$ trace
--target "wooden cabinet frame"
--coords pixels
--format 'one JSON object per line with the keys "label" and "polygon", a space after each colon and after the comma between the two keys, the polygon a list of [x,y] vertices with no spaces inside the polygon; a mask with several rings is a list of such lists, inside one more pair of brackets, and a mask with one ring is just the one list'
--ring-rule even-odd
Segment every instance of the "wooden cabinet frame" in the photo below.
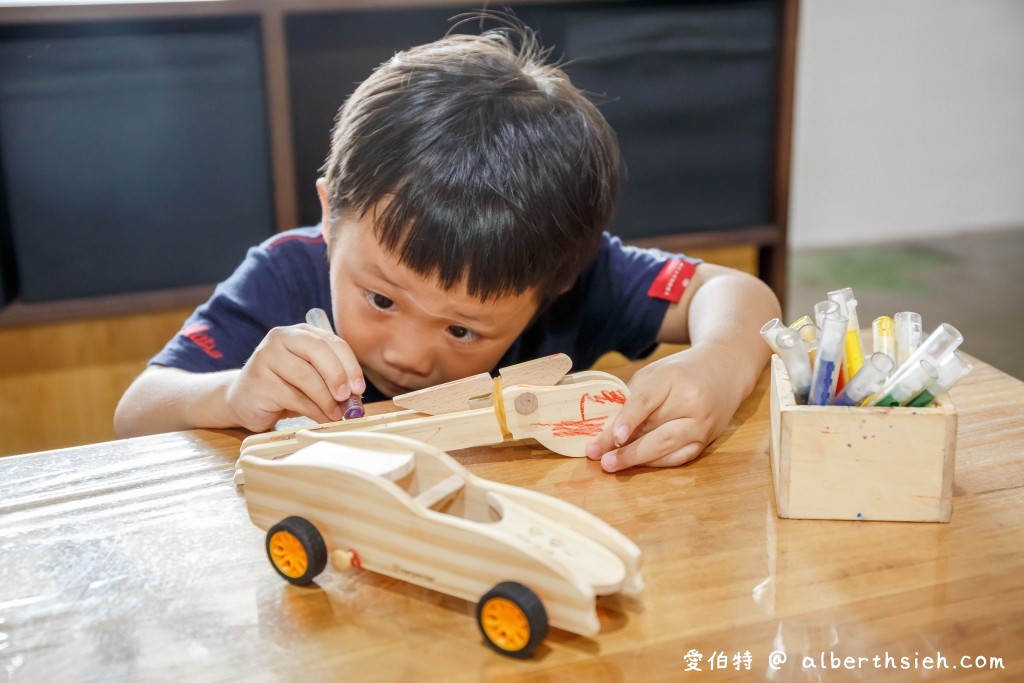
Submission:
{"label": "wooden cabinet frame", "polygon": [[[33,24],[245,16],[258,17],[261,29],[273,180],[274,222],[279,231],[300,225],[288,74],[288,51],[285,24],[288,15],[315,12],[357,12],[366,10],[426,8],[450,5],[455,11],[480,7],[479,1],[453,0],[441,4],[435,0],[203,0],[135,3],[101,2],[65,5],[34,5],[22,1],[0,2],[0,27]],[[783,301],[786,287],[786,251],[788,222],[796,40],[799,0],[778,0],[780,8],[773,201],[770,224],[713,232],[694,233],[629,240],[637,244],[681,251],[702,247],[719,247],[731,245],[756,245],[760,275]],[[210,293],[211,287],[192,287],[187,289],[117,295],[70,302],[23,304],[16,301],[0,310],[0,327],[100,315],[108,315],[198,304]],[[573,0],[562,0],[556,4],[570,4]]]}

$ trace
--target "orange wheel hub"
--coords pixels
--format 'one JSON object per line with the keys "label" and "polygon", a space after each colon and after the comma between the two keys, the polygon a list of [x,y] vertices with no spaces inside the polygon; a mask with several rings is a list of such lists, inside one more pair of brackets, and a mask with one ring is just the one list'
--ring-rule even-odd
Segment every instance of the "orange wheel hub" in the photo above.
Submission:
{"label": "orange wheel hub", "polygon": [[485,634],[492,643],[505,650],[513,652],[523,649],[530,640],[530,628],[526,615],[513,601],[500,597],[490,598],[483,606],[481,613],[481,624]]}
{"label": "orange wheel hub", "polygon": [[308,556],[302,544],[296,536],[289,532],[284,530],[276,532],[272,537],[269,544],[271,560],[277,569],[286,576],[293,578],[301,577],[306,573],[308,566]]}

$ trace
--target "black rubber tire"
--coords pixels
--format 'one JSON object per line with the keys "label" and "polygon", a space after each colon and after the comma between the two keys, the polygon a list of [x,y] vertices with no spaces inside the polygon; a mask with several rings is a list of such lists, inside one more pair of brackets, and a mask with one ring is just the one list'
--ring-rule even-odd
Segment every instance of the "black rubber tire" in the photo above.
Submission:
{"label": "black rubber tire", "polygon": [[[481,598],[477,605],[476,611],[477,623],[486,643],[498,653],[514,658],[525,659],[531,657],[534,651],[547,636],[549,628],[547,613],[539,597],[529,588],[516,582],[508,581],[497,584]],[[483,623],[483,611],[488,601],[495,598],[503,598],[509,600],[521,610],[526,619],[529,629],[529,636],[525,645],[517,650],[506,649],[489,637]]]}
{"label": "black rubber tire", "polygon": [[[280,576],[294,585],[304,586],[309,584],[326,568],[327,558],[327,550],[323,537],[312,523],[300,516],[291,516],[279,522],[270,528],[267,533],[265,546],[268,558],[271,564]],[[271,540],[278,531],[285,531],[291,533],[300,543],[307,557],[307,568],[305,573],[298,577],[292,577],[285,574],[274,561],[271,551]]]}

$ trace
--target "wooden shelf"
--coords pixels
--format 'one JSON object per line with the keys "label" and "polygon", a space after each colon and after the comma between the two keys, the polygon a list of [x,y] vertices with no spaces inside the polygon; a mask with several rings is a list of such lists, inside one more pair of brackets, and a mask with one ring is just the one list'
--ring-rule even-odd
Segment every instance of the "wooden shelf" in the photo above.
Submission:
{"label": "wooden shelf", "polygon": [[23,326],[47,324],[94,318],[127,315],[143,312],[157,312],[171,309],[195,307],[207,300],[213,292],[213,284],[176,289],[112,295],[108,296],[35,303],[25,303],[16,299],[0,310],[0,329]]}

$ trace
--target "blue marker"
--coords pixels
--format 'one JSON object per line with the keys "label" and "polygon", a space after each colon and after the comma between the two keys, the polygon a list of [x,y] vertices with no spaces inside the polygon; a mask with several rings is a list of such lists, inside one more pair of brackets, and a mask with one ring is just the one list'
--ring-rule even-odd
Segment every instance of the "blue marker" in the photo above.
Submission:
{"label": "blue marker", "polygon": [[824,300],[815,304],[813,308],[815,323],[820,331],[823,325],[824,317],[829,314],[842,314],[839,303],[831,300]]}
{"label": "blue marker", "polygon": [[781,353],[776,342],[776,338],[779,332],[787,328],[783,324],[779,318],[774,318],[763,325],[760,331],[761,336],[776,354]]}
{"label": "blue marker", "polygon": [[843,360],[848,319],[835,310],[823,315],[818,352],[813,373],[808,401],[808,405],[829,405],[834,395],[838,379],[839,367]]}

